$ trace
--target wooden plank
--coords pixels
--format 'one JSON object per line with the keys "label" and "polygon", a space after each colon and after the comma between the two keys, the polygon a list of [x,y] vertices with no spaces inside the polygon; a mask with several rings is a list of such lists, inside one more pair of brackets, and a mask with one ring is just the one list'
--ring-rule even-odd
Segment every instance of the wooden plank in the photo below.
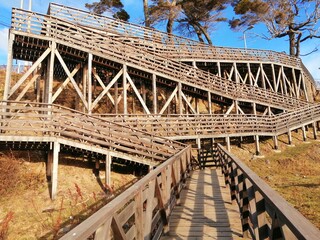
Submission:
{"label": "wooden plank", "polygon": [[212,237],[229,237],[231,238],[243,235],[240,221],[238,207],[235,203],[230,203],[230,194],[228,188],[221,188],[224,184],[223,176],[220,172],[220,170],[210,169],[206,169],[193,172],[190,179],[187,180],[187,188],[182,190],[180,197],[180,205],[175,207],[169,220],[170,232],[169,230],[168,236],[162,237],[165,239],[178,237],[182,239]]}

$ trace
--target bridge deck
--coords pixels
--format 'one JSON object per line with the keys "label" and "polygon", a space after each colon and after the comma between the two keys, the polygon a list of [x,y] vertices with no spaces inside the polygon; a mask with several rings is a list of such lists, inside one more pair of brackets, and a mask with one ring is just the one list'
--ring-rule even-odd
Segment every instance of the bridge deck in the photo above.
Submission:
{"label": "bridge deck", "polygon": [[231,203],[229,188],[225,186],[223,176],[220,169],[209,169],[194,171],[190,179],[188,179],[187,188],[182,190],[180,198],[182,203],[175,207],[171,216],[169,224],[170,228],[169,232],[166,236],[162,237],[163,240],[172,239],[242,239],[242,233],[238,207],[235,202]]}

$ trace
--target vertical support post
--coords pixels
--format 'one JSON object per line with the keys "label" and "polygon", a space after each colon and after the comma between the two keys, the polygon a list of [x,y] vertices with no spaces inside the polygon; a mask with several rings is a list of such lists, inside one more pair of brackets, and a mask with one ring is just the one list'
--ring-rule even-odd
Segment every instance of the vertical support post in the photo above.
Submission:
{"label": "vertical support post", "polygon": [[256,115],[257,115],[256,104],[257,103],[252,103],[253,109],[253,114]]}
{"label": "vertical support post", "polygon": [[305,126],[302,126],[303,140],[303,141],[307,141],[306,128]]}
{"label": "vertical support post", "polygon": [[152,76],[152,83],[153,99],[153,113],[156,114],[157,114],[158,110],[157,109],[157,91],[156,76],[154,73]]}
{"label": "vertical support post", "polygon": [[99,159],[96,159],[95,162],[95,166],[94,173],[97,178],[100,178],[100,170],[99,172],[100,168],[100,163]]}
{"label": "vertical support post", "polygon": [[313,135],[315,140],[317,140],[317,123],[315,122],[314,121],[312,125],[313,127]]}
{"label": "vertical support post", "polygon": [[260,150],[259,139],[259,135],[256,135],[255,138],[256,154],[258,157],[260,154]]}
{"label": "vertical support post", "polygon": [[263,64],[261,62],[260,65],[261,73],[262,85],[263,89],[266,89],[266,82],[264,74]]}
{"label": "vertical support post", "polygon": [[199,114],[200,110],[199,112],[199,99],[197,98],[195,98],[195,106],[196,110],[195,108],[197,114]]}
{"label": "vertical support post", "polygon": [[52,160],[53,160],[51,181],[51,196],[52,200],[54,200],[56,196],[57,192],[58,180],[58,164],[60,148],[60,143],[58,142],[54,142],[53,145],[52,153]]}
{"label": "vertical support post", "polygon": [[123,66],[123,114],[128,114],[127,101],[127,80],[126,76],[127,72],[127,66],[125,63]]}
{"label": "vertical support post", "polygon": [[[87,89],[88,83],[87,85],[88,70],[88,66],[86,65],[84,65],[82,73],[82,82],[83,90],[82,88],[84,101],[88,100],[87,99]],[[83,103],[83,110],[81,111],[85,112],[85,106]]]}
{"label": "vertical support post", "polygon": [[3,96],[3,100],[6,101],[8,100],[8,97],[11,86],[11,75],[12,69],[13,55],[12,50],[13,52],[13,43],[15,36],[14,34],[10,33],[9,35],[8,50],[7,61],[6,74],[4,90]]}
{"label": "vertical support post", "polygon": [[46,99],[47,99],[46,103],[51,104],[52,104],[52,99],[53,87],[54,69],[55,52],[56,48],[56,42],[52,41],[54,42],[51,42],[51,52],[49,61],[48,76],[46,88]]}
{"label": "vertical support post", "polygon": [[305,81],[304,75],[301,71],[302,83],[303,89],[306,99],[306,101],[309,101],[309,98],[306,86]]}
{"label": "vertical support post", "polygon": [[240,82],[239,79],[237,67],[236,62],[233,63],[235,78],[235,82],[238,83]]}
{"label": "vertical support post", "polygon": [[230,138],[228,135],[225,140],[226,142],[228,152],[231,152],[231,149]]}
{"label": "vertical support post", "polygon": [[87,73],[88,73],[87,77],[88,81],[87,83],[88,83],[88,114],[91,114],[92,112],[92,65],[93,55],[90,53],[89,52],[88,59],[88,68]]}
{"label": "vertical support post", "polygon": [[218,74],[219,77],[221,77],[221,67],[220,62],[217,62]]}
{"label": "vertical support post", "polygon": [[209,114],[212,114],[212,105],[211,98],[211,94],[212,93],[208,92],[208,106]]}
{"label": "vertical support post", "polygon": [[110,186],[111,184],[111,169],[112,157],[110,153],[107,153],[105,161],[106,161],[105,164],[105,182],[107,186]]}
{"label": "vertical support post", "polygon": [[252,87],[254,85],[252,79],[251,67],[249,61],[247,64],[248,71],[248,75],[249,83]]}
{"label": "vertical support post", "polygon": [[278,141],[277,136],[275,136],[273,137],[274,143],[274,149],[277,150],[279,149],[278,145]]}
{"label": "vertical support post", "polygon": [[182,94],[182,85],[179,81],[178,86],[178,93],[179,109],[179,114],[182,115],[183,113],[183,109]]}
{"label": "vertical support post", "polygon": [[288,144],[291,145],[292,145],[292,134],[290,129],[288,132]]}
{"label": "vertical support post", "polygon": [[115,106],[114,104],[115,109],[115,113],[118,114],[118,100],[119,92],[118,85],[118,81],[116,81],[114,85],[115,96],[114,100],[115,98]]}
{"label": "vertical support post", "polygon": [[[147,104],[146,99],[147,101],[147,98],[145,82],[144,82],[142,79],[141,84],[142,98],[144,103]],[[145,109],[144,110],[145,115],[147,113]],[[134,104],[134,99],[133,102]],[[134,110],[133,112],[135,112]]]}

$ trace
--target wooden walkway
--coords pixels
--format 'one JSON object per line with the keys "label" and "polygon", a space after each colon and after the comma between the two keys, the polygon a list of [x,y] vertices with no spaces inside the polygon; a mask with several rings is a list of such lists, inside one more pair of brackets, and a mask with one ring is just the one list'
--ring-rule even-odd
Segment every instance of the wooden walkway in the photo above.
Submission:
{"label": "wooden walkway", "polygon": [[236,203],[231,201],[229,188],[225,186],[224,179],[220,169],[208,169],[194,171],[190,179],[188,179],[187,188],[183,189],[180,196],[181,200],[180,204],[175,207],[171,216],[169,224],[170,228],[169,233],[161,238],[162,240],[175,239],[242,239],[242,234],[239,211]]}

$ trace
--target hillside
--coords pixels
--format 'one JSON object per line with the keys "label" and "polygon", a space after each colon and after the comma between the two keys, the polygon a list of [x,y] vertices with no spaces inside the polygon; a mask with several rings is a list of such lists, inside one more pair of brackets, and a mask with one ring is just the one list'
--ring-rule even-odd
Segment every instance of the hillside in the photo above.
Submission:
{"label": "hillside", "polygon": [[255,147],[253,143],[244,144],[239,148],[232,145],[232,152],[243,161],[273,188],[277,191],[291,204],[297,209],[308,219],[320,229],[320,140],[314,140],[311,129],[307,133],[308,138],[308,142],[303,142],[301,131],[293,132],[293,144],[296,146],[287,146],[287,137],[283,135],[279,137],[279,149],[282,151],[276,151],[272,150],[273,142],[270,138],[261,141],[261,148],[264,158],[254,158]]}

